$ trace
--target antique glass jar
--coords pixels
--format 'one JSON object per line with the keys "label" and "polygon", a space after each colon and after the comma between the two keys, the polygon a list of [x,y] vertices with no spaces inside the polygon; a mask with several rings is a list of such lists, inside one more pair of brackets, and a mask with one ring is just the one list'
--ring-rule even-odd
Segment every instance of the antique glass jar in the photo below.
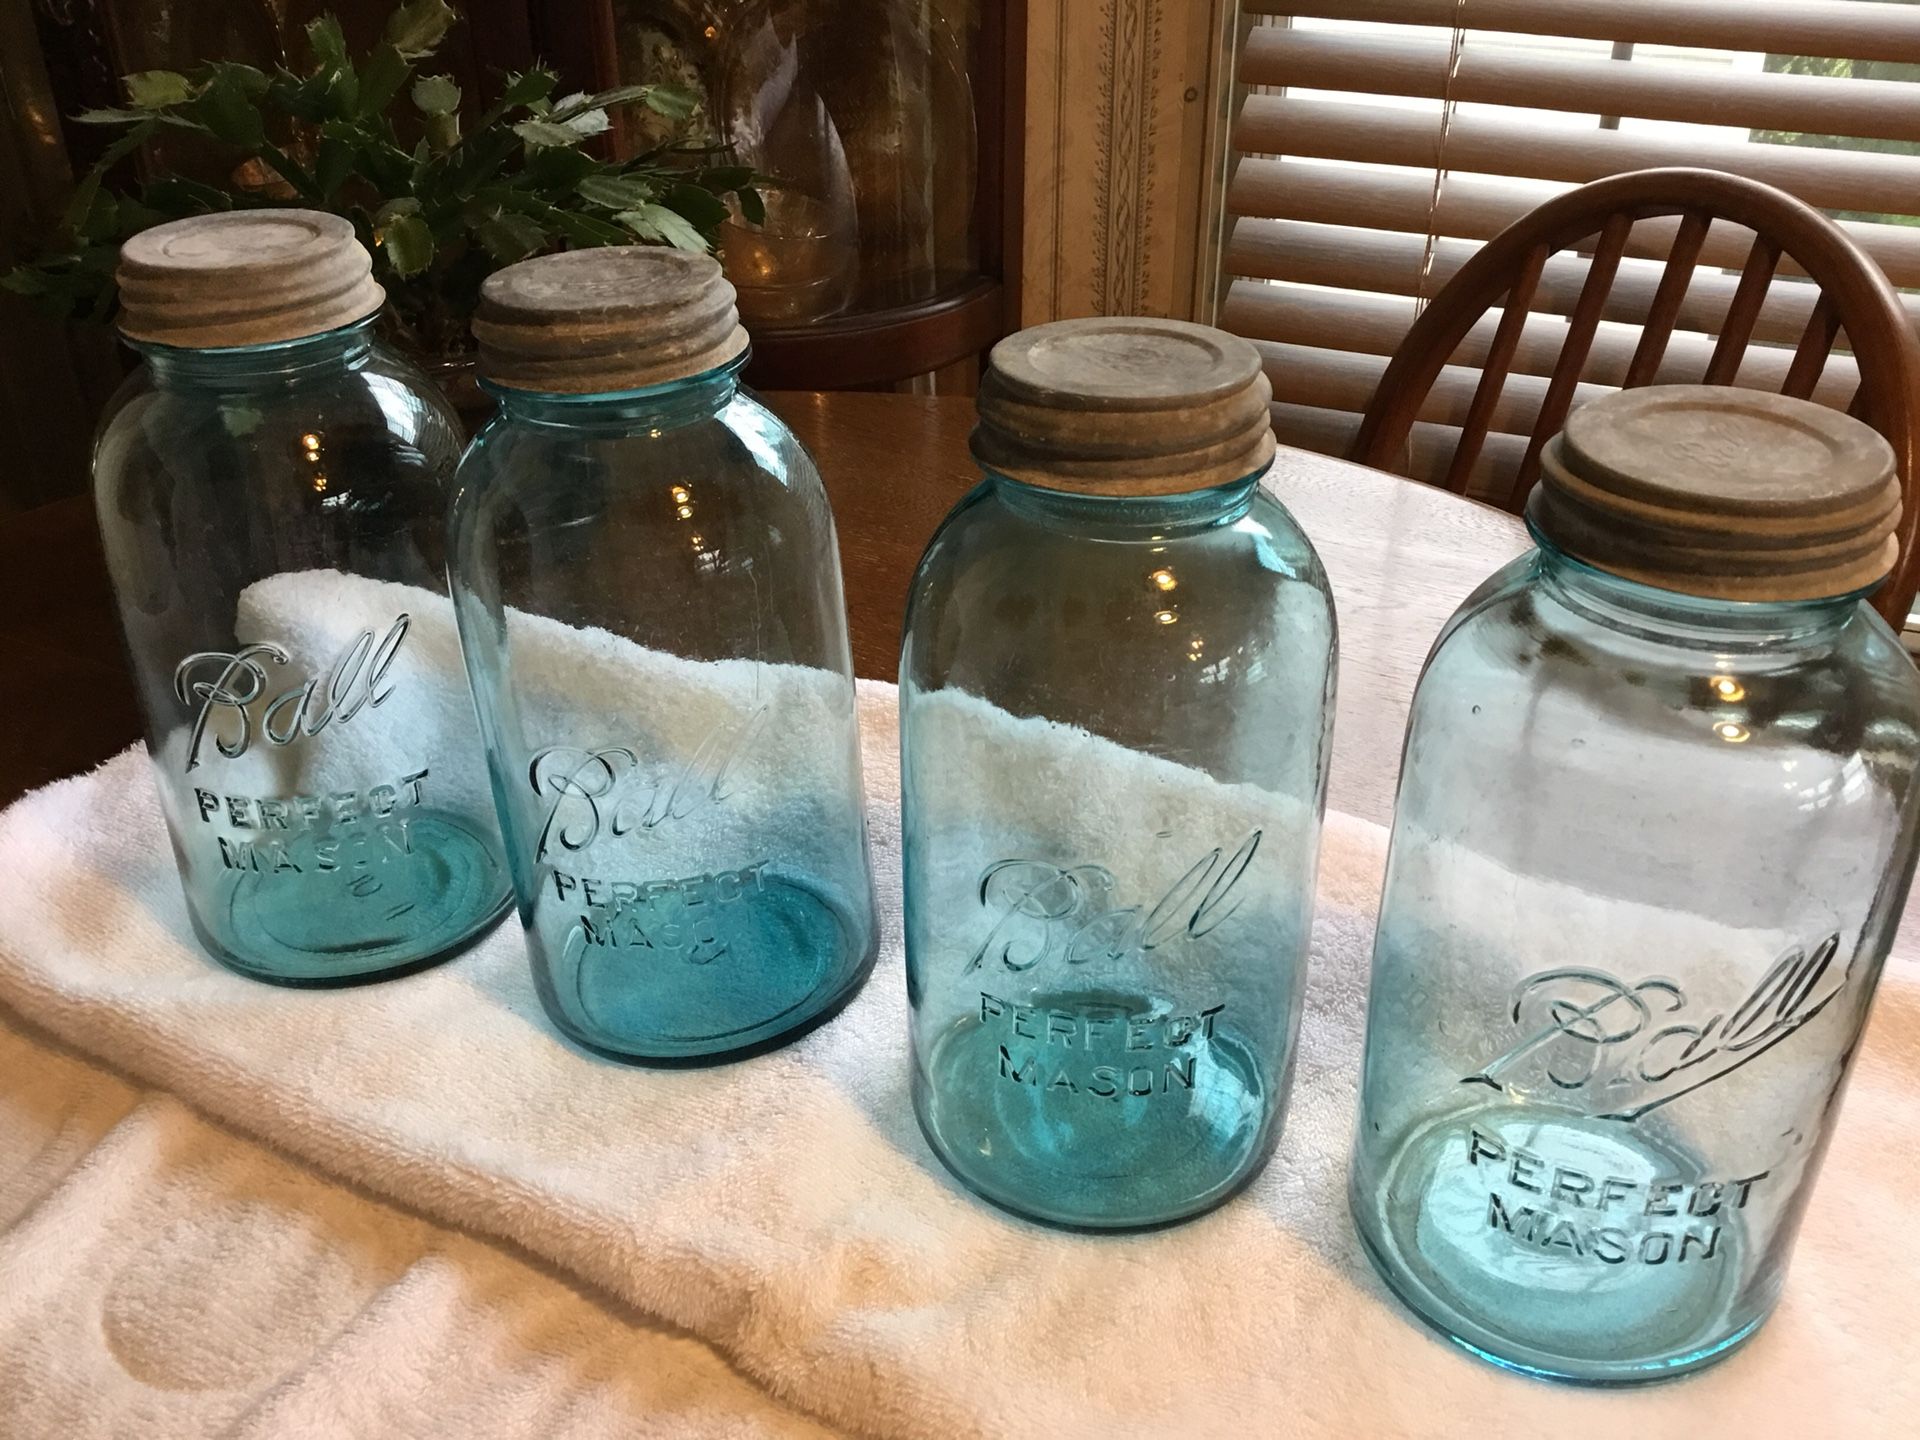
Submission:
{"label": "antique glass jar", "polygon": [[94,471],[99,518],[163,804],[194,930],[211,954],[246,975],[295,985],[330,985],[391,975],[447,958],[502,915],[509,892],[444,578],[444,515],[460,442],[456,421],[426,380],[374,340],[371,325],[384,297],[348,221],[307,210],[250,210],[172,222],[129,239],[120,257],[121,330],[146,363],[116,396],[97,436]]}
{"label": "antique glass jar", "polygon": [[1171,321],[1106,319],[1041,325],[999,343],[982,387],[973,450],[986,476],[936,533],[911,589],[900,676],[906,936],[915,1111],[934,1150],[967,1185],[994,1202],[1050,1223],[1096,1228],[1146,1227],[1197,1213],[1233,1195],[1268,1159],[1280,1131],[1301,1005],[1328,748],[1336,637],[1332,600],[1313,547],[1261,481],[1273,457],[1267,382],[1251,345],[1208,328]]}
{"label": "antique glass jar", "polygon": [[834,526],[815,464],[784,424],[738,385],[747,347],[716,261],[661,248],[578,251],[521,262],[487,280],[476,322],[482,379],[501,407],[462,461],[453,520],[453,573],[469,670],[486,740],[537,989],[554,1023],[579,1043],[618,1058],[666,1063],[739,1054],[789,1038],[849,1000],[873,964],[876,937],[859,766],[857,717]]}
{"label": "antique glass jar", "polygon": [[1539,548],[1490,578],[1449,621],[1428,661],[1413,702],[1374,960],[1351,1207],[1370,1256],[1394,1290],[1427,1323],[1484,1357],[1535,1374],[1604,1384],[1658,1378],[1709,1362],[1751,1334],[1773,1308],[1914,866],[1920,675],[1862,597],[1894,564],[1900,501],[1891,448],[1863,424],[1809,403],[1727,388],[1676,386],[1625,391],[1581,408],[1550,447],[1527,516]]}

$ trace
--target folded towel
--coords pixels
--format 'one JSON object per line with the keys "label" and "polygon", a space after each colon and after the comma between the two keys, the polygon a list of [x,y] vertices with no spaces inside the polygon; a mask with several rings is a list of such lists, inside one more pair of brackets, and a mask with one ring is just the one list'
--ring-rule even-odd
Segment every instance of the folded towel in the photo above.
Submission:
{"label": "folded towel", "polygon": [[174,1098],[127,1084],[43,1037],[26,1033],[0,1011],[0,1395],[7,1397],[0,1432],[16,1440],[228,1436],[241,1440],[522,1440],[528,1436],[602,1440],[826,1440],[831,1432],[781,1406],[705,1346],[490,1243],[373,1199],[206,1121]]}
{"label": "folded towel", "polygon": [[[1920,1083],[1920,967],[1897,960],[1889,974],[1779,1315],[1746,1350],[1698,1379],[1633,1394],[1571,1392],[1505,1376],[1428,1337],[1391,1302],[1357,1253],[1342,1197],[1383,833],[1337,814],[1328,820],[1307,1005],[1288,1128],[1275,1162],[1243,1197],[1197,1222],[1143,1237],[1087,1237],[1050,1232],[991,1211],[950,1181],[919,1138],[906,1097],[894,697],[889,686],[863,685],[860,705],[885,948],[873,981],[840,1018],[787,1050],[717,1070],[631,1071],[572,1050],[546,1026],[511,926],[450,966],[349,993],[291,993],[250,984],[211,965],[191,943],[151,793],[132,756],[32,795],[0,818],[0,999],[45,1028],[333,1175],[530,1251],[616,1299],[711,1342],[772,1393],[841,1431],[872,1435],[1482,1435],[1492,1422],[1505,1432],[1697,1434],[1703,1422],[1728,1433],[1902,1434],[1920,1397],[1920,1252],[1907,1241],[1905,1217],[1920,1170],[1920,1135],[1908,1098]],[[489,1365],[482,1350],[447,1364]]]}
{"label": "folded towel", "polygon": [[[665,790],[684,776],[726,784],[729,805],[702,808],[700,826],[675,829],[675,843],[697,842],[724,856],[743,847],[736,826],[779,824],[776,808],[794,803],[793,774],[807,775],[829,796],[858,788],[857,757],[844,747],[854,699],[843,674],[806,666],[734,659],[700,662],[652,651],[599,627],[577,627],[515,608],[507,613],[517,745],[531,753],[551,746],[632,748]],[[240,597],[238,634],[271,638],[292,654],[330,661],[360,645],[378,645],[403,618],[404,629],[380,704],[308,741],[281,749],[262,746],[242,758],[277,767],[261,794],[324,793],[384,776],[402,756],[411,770],[430,765],[429,792],[488,807],[491,793],[451,603],[426,589],[323,570],[287,572],[252,584]],[[650,793],[628,783],[618,792],[628,809],[657,816],[680,796]],[[846,864],[828,835],[809,862],[822,867]],[[692,871],[707,862],[698,855],[681,857]],[[237,762],[224,761],[210,768],[227,776]],[[560,822],[577,826],[578,814],[562,810]],[[515,791],[532,808],[533,791]],[[171,742],[184,751],[184,729]]]}

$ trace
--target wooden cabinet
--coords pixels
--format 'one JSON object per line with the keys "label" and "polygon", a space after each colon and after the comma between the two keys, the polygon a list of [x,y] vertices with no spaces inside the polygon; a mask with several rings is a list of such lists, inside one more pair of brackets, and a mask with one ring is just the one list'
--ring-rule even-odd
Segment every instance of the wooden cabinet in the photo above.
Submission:
{"label": "wooden cabinet", "polygon": [[[560,69],[564,90],[600,88],[638,78],[659,61],[659,38],[678,26],[693,57],[711,62],[735,48],[713,99],[739,116],[777,117],[797,77],[812,86],[854,199],[864,248],[858,282],[816,314],[748,316],[756,342],[751,381],[766,388],[972,390],[982,352],[1017,323],[1025,0],[454,0],[464,17],[435,58],[470,98],[491,99],[502,75],[542,59]],[[391,0],[0,0],[0,76],[6,134],[0,138],[0,265],[10,265],[55,224],[73,177],[96,159],[112,132],[72,121],[78,110],[122,104],[119,75],[225,57],[261,66],[305,63],[304,26],[321,12],[336,12],[355,51],[376,41]],[[81,490],[91,424],[121,368],[108,335],[44,320],[20,298],[0,293],[0,441],[17,460],[0,473],[0,512]],[[217,176],[221,157],[175,148],[148,163]],[[614,144],[645,145],[647,136],[611,135]],[[744,34],[757,35],[758,51],[735,43]],[[970,106],[962,131],[955,103]]]}

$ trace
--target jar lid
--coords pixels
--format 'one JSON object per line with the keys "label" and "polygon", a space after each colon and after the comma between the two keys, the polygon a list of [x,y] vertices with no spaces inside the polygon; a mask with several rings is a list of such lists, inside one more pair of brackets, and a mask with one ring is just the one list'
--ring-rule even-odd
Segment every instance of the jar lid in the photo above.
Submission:
{"label": "jar lid", "polygon": [[128,339],[186,348],[216,348],[276,343],[308,337],[363,320],[381,309],[386,293],[372,277],[372,259],[349,221],[339,216],[303,209],[248,209],[195,216],[156,226],[130,237],[121,248],[117,269],[121,308],[119,328]]}
{"label": "jar lid", "polygon": [[1578,408],[1542,453],[1541,481],[1529,499],[1528,517],[1553,544],[1585,563],[1640,583],[1708,598],[1767,602],[1827,598],[1865,589],[1885,578],[1897,560],[1901,494],[1893,449],[1872,427],[1826,406],[1770,393],[1722,386],[1670,385],[1619,391]]}
{"label": "jar lid", "polygon": [[1053,322],[1018,332],[995,345],[977,398],[979,420],[969,442],[976,461],[990,470],[1043,488],[1113,496],[1146,496],[1184,493],[1245,478],[1266,469],[1275,452],[1269,408],[1271,388],[1252,344],[1210,327],[1170,319],[1104,317]]}
{"label": "jar lid", "polygon": [[502,269],[484,282],[472,330],[479,343],[479,373],[484,380],[510,389],[569,394],[613,393],[644,388],[712,370],[744,353],[749,339],[738,323],[734,289],[713,257],[660,247],[624,246],[580,250],[532,258]]}

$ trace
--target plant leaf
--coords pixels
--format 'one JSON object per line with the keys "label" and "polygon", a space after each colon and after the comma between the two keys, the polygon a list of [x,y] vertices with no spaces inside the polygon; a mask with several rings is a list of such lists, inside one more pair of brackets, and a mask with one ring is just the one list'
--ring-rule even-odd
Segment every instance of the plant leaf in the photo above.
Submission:
{"label": "plant leaf", "polygon": [[524,173],[536,186],[544,190],[571,190],[583,177],[603,172],[603,163],[575,148],[551,147],[530,152],[527,159]]}
{"label": "plant leaf", "polygon": [[178,176],[165,176],[146,187],[144,197],[147,203],[176,216],[205,212],[217,212],[234,208],[234,197],[217,188]]}
{"label": "plant leaf", "polygon": [[97,108],[80,111],[70,117],[78,123],[91,124],[118,124],[137,123],[148,119],[147,113],[138,110]]}
{"label": "plant leaf", "polygon": [[733,165],[707,167],[698,172],[697,181],[703,188],[716,192],[730,192],[751,186],[755,177],[752,167]]}
{"label": "plant leaf", "polygon": [[390,44],[383,42],[368,55],[360,70],[357,112],[362,117],[373,117],[383,112],[404,83],[410,71],[409,62]]}
{"label": "plant leaf", "polygon": [[669,244],[679,249],[705,253],[710,248],[701,232],[675,211],[659,204],[648,204],[615,216],[640,238]]}
{"label": "plant leaf", "polygon": [[397,275],[405,279],[420,274],[432,261],[436,245],[431,229],[417,211],[418,201],[413,201],[413,210],[397,211],[394,205],[383,207],[375,222],[374,237],[379,253],[383,254]]}
{"label": "plant leaf", "polygon": [[330,81],[326,74],[299,80],[281,73],[271,81],[267,101],[269,105],[299,119],[317,123],[328,118],[329,112],[328,98]]}
{"label": "plant leaf", "polygon": [[320,129],[323,137],[340,141],[354,149],[354,174],[364,179],[381,195],[406,194],[412,189],[412,156],[364,123],[335,119],[326,121]]}
{"label": "plant leaf", "polygon": [[346,40],[340,22],[330,13],[319,16],[306,26],[306,35],[315,63],[316,72],[335,72],[347,64]]}
{"label": "plant leaf", "polygon": [[151,70],[123,76],[123,83],[131,105],[140,110],[153,110],[184,103],[193,97],[193,87],[186,76],[177,72],[162,70]]}
{"label": "plant leaf", "polygon": [[210,63],[208,68],[220,78],[234,85],[251,100],[258,101],[267,95],[271,87],[269,77],[257,68],[240,62],[219,61]]}
{"label": "plant leaf", "polygon": [[321,140],[314,166],[313,178],[323,197],[330,197],[355,169],[355,150],[352,144],[336,136],[327,136]]}
{"label": "plant leaf", "polygon": [[359,77],[350,64],[334,72],[327,82],[324,92],[323,113],[329,118],[349,119],[358,113]]}
{"label": "plant leaf", "polygon": [[544,249],[549,243],[548,232],[534,219],[522,214],[506,212],[487,219],[476,227],[476,235],[488,255],[501,264],[510,264]]}
{"label": "plant leaf", "polygon": [[557,83],[555,75],[549,71],[535,69],[522,73],[510,74],[497,103],[502,110],[513,107],[527,105],[550,96]]}
{"label": "plant leaf", "polygon": [[458,17],[444,0],[408,0],[389,17],[384,37],[403,57],[417,59],[433,53]]}
{"label": "plant leaf", "polygon": [[750,186],[740,188],[735,192],[742,218],[748,223],[755,226],[765,225],[766,212],[764,199],[759,190]]}
{"label": "plant leaf", "polygon": [[154,225],[164,222],[169,216],[154,208],[141,197],[122,195],[118,201],[118,235],[128,237]]}
{"label": "plant leaf", "polygon": [[183,107],[182,111],[216,137],[233,145],[250,148],[260,146],[266,139],[265,125],[260,111],[244,92],[239,82],[229,75],[217,74],[201,93]]}
{"label": "plant leaf", "polygon": [[632,233],[622,226],[582,212],[564,210],[501,185],[488,188],[497,193],[501,203],[528,215],[564,235],[570,243],[579,246],[617,245],[631,243]]}
{"label": "plant leaf", "polygon": [[572,114],[561,123],[577,135],[583,138],[604,133],[610,128],[610,122],[605,110],[597,108]]}
{"label": "plant leaf", "polygon": [[696,185],[683,182],[670,186],[662,197],[663,203],[686,218],[702,231],[710,231],[727,219],[730,213],[724,201],[717,195]]}
{"label": "plant leaf", "polygon": [[78,236],[84,240],[99,243],[111,241],[117,238],[119,229],[119,208],[116,198],[97,190],[93,194],[89,209],[76,228]]}
{"label": "plant leaf", "polygon": [[662,86],[637,84],[623,86],[592,94],[578,92],[555,103],[555,119],[564,119],[583,111],[609,108],[644,101]]}
{"label": "plant leaf", "polygon": [[147,116],[127,130],[110,145],[78,183],[63,214],[62,227],[67,234],[75,234],[90,211],[106,175],[113,166],[144,143],[156,127],[156,120]]}
{"label": "plant leaf", "polygon": [[578,144],[585,136],[568,125],[547,120],[535,119],[513,124],[512,129],[527,145],[536,149],[551,146],[570,146]]}
{"label": "plant leaf", "polygon": [[578,181],[574,188],[579,195],[595,204],[617,211],[634,210],[655,200],[657,193],[653,185],[637,177],[613,174],[591,174]]}
{"label": "plant leaf", "polygon": [[429,116],[445,116],[457,112],[461,99],[461,90],[446,74],[420,77],[412,86],[411,97],[416,107]]}
{"label": "plant leaf", "polygon": [[647,93],[642,97],[646,106],[657,113],[672,119],[687,119],[698,108],[699,98],[694,92],[677,86],[660,84],[646,87]]}

